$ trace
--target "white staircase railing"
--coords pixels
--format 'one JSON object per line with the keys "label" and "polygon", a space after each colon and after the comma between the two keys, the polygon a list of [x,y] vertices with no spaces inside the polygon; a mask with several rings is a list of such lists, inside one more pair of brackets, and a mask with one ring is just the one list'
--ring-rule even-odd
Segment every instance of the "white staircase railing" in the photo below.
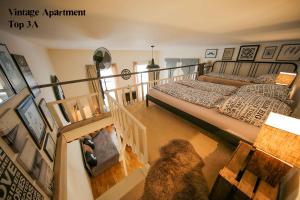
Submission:
{"label": "white staircase railing", "polygon": [[[124,152],[127,145],[131,147],[133,151],[137,156],[140,161],[147,167],[148,165],[148,151],[147,140],[146,127],[129,112],[124,106],[119,104],[113,97],[108,94],[107,95],[111,116],[118,133],[121,135],[122,141],[122,148],[121,155],[124,155]],[[122,159],[124,163],[126,159]]]}

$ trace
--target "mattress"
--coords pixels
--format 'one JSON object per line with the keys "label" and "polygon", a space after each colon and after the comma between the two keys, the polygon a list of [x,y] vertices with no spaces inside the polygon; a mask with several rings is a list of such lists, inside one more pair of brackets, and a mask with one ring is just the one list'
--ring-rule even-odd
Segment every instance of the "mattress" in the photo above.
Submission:
{"label": "mattress", "polygon": [[207,108],[187,102],[183,100],[178,99],[155,89],[150,89],[148,93],[151,96],[178,109],[195,117],[215,126],[240,138],[253,144],[258,134],[260,129],[257,127],[244,122],[219,113],[215,108],[211,109]]}

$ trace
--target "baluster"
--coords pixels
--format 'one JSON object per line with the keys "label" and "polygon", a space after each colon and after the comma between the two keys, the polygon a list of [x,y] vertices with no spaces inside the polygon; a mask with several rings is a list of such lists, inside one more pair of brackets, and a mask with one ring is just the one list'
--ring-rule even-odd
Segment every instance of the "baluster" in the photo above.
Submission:
{"label": "baluster", "polygon": [[54,118],[59,128],[62,128],[63,126],[63,124],[60,117],[59,117],[55,108],[55,105],[57,105],[55,102],[53,103],[47,103],[49,110]]}
{"label": "baluster", "polygon": [[[72,106],[71,107],[70,102],[64,101],[62,104],[66,112],[69,119],[70,119],[71,123],[73,123],[77,121],[78,120],[73,117],[77,114],[76,111],[72,111],[74,110]],[[72,114],[74,113],[75,115]]]}

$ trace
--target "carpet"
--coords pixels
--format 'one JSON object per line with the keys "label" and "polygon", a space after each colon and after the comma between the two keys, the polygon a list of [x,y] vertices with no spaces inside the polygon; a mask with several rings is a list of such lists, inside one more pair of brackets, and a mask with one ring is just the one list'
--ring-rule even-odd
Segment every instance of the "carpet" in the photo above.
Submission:
{"label": "carpet", "polygon": [[144,192],[141,198],[143,200],[183,200],[187,199],[191,200],[195,199],[200,200],[208,200],[208,189],[206,181],[203,175],[202,170],[204,163],[191,144],[191,143],[185,140],[176,139],[171,141],[160,149],[160,158],[151,167],[145,181]]}

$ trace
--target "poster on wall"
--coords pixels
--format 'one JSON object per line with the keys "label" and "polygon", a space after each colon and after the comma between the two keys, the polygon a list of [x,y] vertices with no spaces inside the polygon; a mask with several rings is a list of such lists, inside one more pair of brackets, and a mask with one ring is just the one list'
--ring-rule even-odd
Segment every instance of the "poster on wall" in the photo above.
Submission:
{"label": "poster on wall", "polygon": [[39,148],[41,148],[45,134],[46,126],[36,104],[35,103],[32,96],[30,95],[22,101],[20,105],[16,108],[16,110],[21,119]]}
{"label": "poster on wall", "polygon": [[240,49],[237,60],[240,61],[253,61],[255,59],[257,52],[259,48],[259,45],[243,45],[245,46],[241,46]]}
{"label": "poster on wall", "polygon": [[41,93],[40,89],[38,88],[33,89],[32,87],[39,85],[33,76],[33,75],[30,69],[24,56],[20,55],[12,54],[12,56],[14,60],[22,74],[32,94],[36,97]]}
{"label": "poster on wall", "polygon": [[9,146],[15,153],[20,153],[22,150],[24,146],[27,139],[27,135],[29,135],[28,131],[22,123],[13,109],[7,109],[7,110],[3,112],[0,116],[0,135],[1,137]]}
{"label": "poster on wall", "polygon": [[13,88],[16,93],[20,92],[20,91],[26,87],[26,84],[23,78],[11,56],[5,44],[0,44],[0,64],[3,71]]}
{"label": "poster on wall", "polygon": [[277,61],[296,61],[300,60],[300,44],[285,44],[284,46],[283,44],[277,58]]}
{"label": "poster on wall", "polygon": [[37,200],[41,200],[45,198],[42,195],[28,180],[15,165],[13,162],[4,151],[0,146],[0,167],[1,165],[0,172],[0,199],[6,200],[11,199],[18,199]]}

